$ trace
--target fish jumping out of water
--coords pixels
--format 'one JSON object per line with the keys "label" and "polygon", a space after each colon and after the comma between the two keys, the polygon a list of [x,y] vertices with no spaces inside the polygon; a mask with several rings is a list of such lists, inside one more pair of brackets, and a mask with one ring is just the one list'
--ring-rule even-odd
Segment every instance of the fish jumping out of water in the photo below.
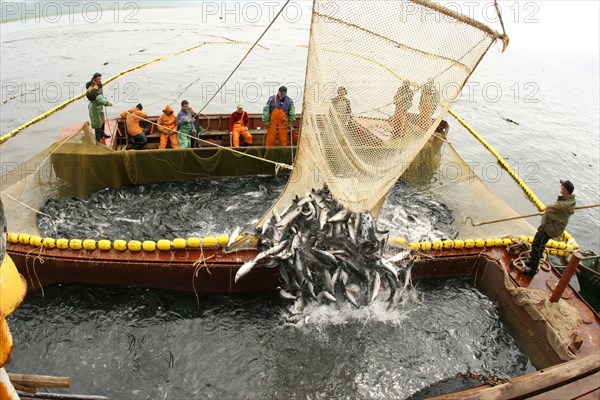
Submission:
{"label": "fish jumping out of water", "polygon": [[[313,190],[301,198],[297,198],[280,214],[274,210],[271,218],[265,222],[259,234],[259,254],[240,268],[235,277],[236,283],[257,266],[278,268],[284,285],[279,291],[282,298],[294,301],[300,309],[310,298],[325,303],[339,303],[345,300],[357,307],[368,304],[378,298],[385,284],[391,291],[387,301],[394,302],[411,280],[399,281],[399,269],[394,263],[408,258],[411,254],[403,252],[386,260],[383,255],[389,231],[380,230],[374,217],[368,212],[354,213],[337,201],[326,187],[319,190]],[[410,276],[410,269],[403,276]]]}

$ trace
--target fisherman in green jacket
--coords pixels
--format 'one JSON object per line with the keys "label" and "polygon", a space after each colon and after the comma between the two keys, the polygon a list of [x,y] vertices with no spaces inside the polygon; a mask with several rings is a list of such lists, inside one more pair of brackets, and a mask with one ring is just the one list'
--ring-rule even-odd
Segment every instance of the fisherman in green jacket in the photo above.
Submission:
{"label": "fisherman in green jacket", "polygon": [[560,180],[560,195],[555,203],[546,207],[539,227],[532,244],[531,256],[529,260],[525,262],[526,267],[524,274],[533,276],[537,273],[539,262],[544,250],[545,245],[549,239],[562,235],[568,223],[570,217],[574,212],[576,202],[573,193],[574,189],[574,185],[569,181]]}
{"label": "fisherman in green jacket", "polygon": [[104,106],[113,106],[103,95],[102,83],[101,81],[102,75],[99,73],[95,73],[91,81],[86,84],[86,97],[90,102],[88,106],[89,114],[92,128],[95,130],[95,136],[97,141],[99,142],[104,138],[109,138],[110,136],[105,134],[105,121]]}

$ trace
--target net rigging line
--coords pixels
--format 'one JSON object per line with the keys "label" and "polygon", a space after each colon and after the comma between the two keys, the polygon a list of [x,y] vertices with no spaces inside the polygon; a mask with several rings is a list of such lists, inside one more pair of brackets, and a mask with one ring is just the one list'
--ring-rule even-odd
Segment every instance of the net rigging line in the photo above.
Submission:
{"label": "net rigging line", "polygon": [[273,19],[256,41],[254,43],[225,80],[218,89],[207,102],[199,111],[198,113],[202,113],[202,112],[221,91],[225,85],[234,74],[241,65],[246,59],[251,52],[258,44],[263,37],[267,33],[286,7],[292,0],[287,0],[286,2],[275,16]]}

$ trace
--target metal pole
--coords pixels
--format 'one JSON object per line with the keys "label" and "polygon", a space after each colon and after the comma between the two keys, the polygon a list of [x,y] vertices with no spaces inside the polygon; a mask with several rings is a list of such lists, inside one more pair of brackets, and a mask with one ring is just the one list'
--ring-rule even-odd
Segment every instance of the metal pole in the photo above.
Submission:
{"label": "metal pole", "polygon": [[549,298],[550,302],[557,302],[561,297],[571,278],[580,262],[582,255],[579,251],[574,251],[570,259],[567,267],[561,277],[558,283]]}

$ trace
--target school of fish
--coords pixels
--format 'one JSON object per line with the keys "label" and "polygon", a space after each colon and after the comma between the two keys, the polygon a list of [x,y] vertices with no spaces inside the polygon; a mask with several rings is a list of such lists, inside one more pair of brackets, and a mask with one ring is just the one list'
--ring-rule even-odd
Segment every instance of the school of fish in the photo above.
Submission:
{"label": "school of fish", "polygon": [[[367,305],[382,295],[384,284],[388,289],[387,301],[394,304],[411,284],[411,272],[414,261],[408,250],[402,251],[389,258],[383,258],[389,231],[380,230],[375,219],[369,212],[354,213],[337,201],[325,185],[323,189],[313,190],[302,198],[296,197],[281,214],[274,210],[272,216],[257,233],[259,253],[254,259],[245,263],[238,271],[235,277],[236,283],[256,267],[277,268],[285,286],[278,290],[281,297],[295,302],[294,309],[301,310],[308,301],[315,300],[325,303],[332,303],[346,301],[357,307]],[[237,237],[237,232],[231,235]]]}

